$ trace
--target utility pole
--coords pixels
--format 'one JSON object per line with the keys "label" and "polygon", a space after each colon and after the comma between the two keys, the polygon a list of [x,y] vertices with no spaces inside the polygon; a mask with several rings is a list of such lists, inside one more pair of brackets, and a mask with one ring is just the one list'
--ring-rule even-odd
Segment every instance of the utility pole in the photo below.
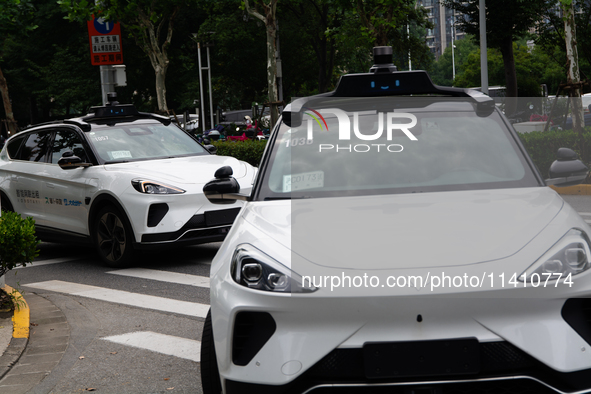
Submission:
{"label": "utility pole", "polygon": [[480,37],[480,46],[481,54],[480,58],[481,62],[481,91],[488,95],[488,76],[487,53],[486,28],[486,11],[485,0],[479,0],[479,15]]}
{"label": "utility pole", "polygon": [[455,54],[454,36],[454,32],[455,22],[452,18],[451,29],[451,38],[452,58],[452,85],[453,87],[453,82],[455,79],[455,59],[454,52]]}

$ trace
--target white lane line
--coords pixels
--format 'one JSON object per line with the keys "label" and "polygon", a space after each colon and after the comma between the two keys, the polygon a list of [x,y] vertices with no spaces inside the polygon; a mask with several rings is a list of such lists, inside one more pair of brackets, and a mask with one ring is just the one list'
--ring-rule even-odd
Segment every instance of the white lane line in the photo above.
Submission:
{"label": "white lane line", "polygon": [[579,215],[584,216],[591,216],[591,213],[583,212],[578,212]]}
{"label": "white lane line", "polygon": [[199,341],[162,334],[148,331],[143,332],[134,332],[126,334],[105,337],[100,339],[112,342],[165,354],[174,356],[198,362],[200,362],[200,356],[201,342]]}
{"label": "white lane line", "polygon": [[586,223],[591,224],[591,220],[585,220]]}
{"label": "white lane line", "polygon": [[28,264],[24,267],[20,266],[13,269],[20,269],[24,268],[35,267],[44,265],[48,265],[62,263],[72,261],[81,260],[81,258],[56,258],[54,259],[48,259],[44,260],[34,261],[30,264]]}
{"label": "white lane line", "polygon": [[201,304],[130,292],[74,283],[56,280],[50,281],[40,282],[28,284],[23,284],[23,286],[58,292],[110,302],[143,308],[205,318],[210,305]]}
{"label": "white lane line", "polygon": [[210,281],[208,277],[172,272],[157,270],[138,268],[130,268],[128,269],[124,269],[106,272],[112,274],[146,279],[181,284],[199,287],[210,288]]}

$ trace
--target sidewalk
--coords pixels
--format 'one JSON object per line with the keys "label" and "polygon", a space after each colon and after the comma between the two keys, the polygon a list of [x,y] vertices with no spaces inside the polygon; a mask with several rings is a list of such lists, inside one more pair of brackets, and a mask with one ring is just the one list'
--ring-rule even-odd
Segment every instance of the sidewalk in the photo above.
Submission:
{"label": "sidewalk", "polygon": [[[70,329],[64,314],[54,304],[42,297],[32,294],[26,294],[24,298],[26,303],[17,310],[12,318],[8,317],[0,320],[0,392],[4,394],[23,394],[31,390],[41,382],[61,360],[68,345],[70,336]],[[7,292],[13,289],[4,288]]]}

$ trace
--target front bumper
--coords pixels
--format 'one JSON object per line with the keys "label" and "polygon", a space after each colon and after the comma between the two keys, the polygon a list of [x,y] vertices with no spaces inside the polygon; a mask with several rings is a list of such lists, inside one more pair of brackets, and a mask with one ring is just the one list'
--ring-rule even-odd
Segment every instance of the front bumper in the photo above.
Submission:
{"label": "front bumper", "polygon": [[[313,393],[416,393],[427,394],[475,392],[516,393],[591,393],[591,336],[591,299],[577,299],[575,317],[559,318],[571,302],[552,303],[550,309],[558,308],[558,319],[547,326],[549,317],[556,314],[542,312],[540,300],[518,300],[522,311],[522,327],[527,330],[527,322],[538,321],[540,330],[524,331],[519,334],[521,341],[515,344],[494,333],[497,326],[490,318],[500,314],[517,300],[495,300],[458,302],[457,309],[450,309],[450,302],[435,299],[411,302],[412,307],[405,307],[409,299],[399,303],[382,300],[381,307],[386,313],[372,319],[368,317],[373,302],[365,302],[365,308],[358,308],[362,303],[349,300],[342,302],[350,309],[338,316],[328,299],[307,303],[307,313],[292,314],[268,304],[267,309],[246,307],[243,301],[232,320],[227,322],[212,308],[216,349],[220,371],[227,393],[251,392],[280,394]],[[423,344],[444,338],[476,338],[477,368],[468,367],[466,372],[455,370],[433,372],[427,368],[412,372],[402,371],[400,377],[390,371],[386,377],[378,377],[374,371],[368,371],[371,362],[364,346],[369,344],[405,341],[410,344],[400,356],[412,364],[425,350]],[[552,367],[540,361],[539,356],[530,352],[538,348],[551,348],[555,358]],[[582,370],[559,370],[565,359],[580,357],[582,352]],[[261,333],[268,332],[268,324],[273,324],[272,335],[254,351],[243,344],[261,343]],[[271,316],[273,320],[249,318],[250,327],[244,324],[246,314]],[[291,308],[297,309],[304,304],[293,296]],[[580,326],[573,328],[573,322],[586,321],[587,333]],[[418,310],[423,319],[420,323],[416,320]],[[549,331],[548,327],[563,328]],[[225,328],[229,337],[223,338]]]}
{"label": "front bumper", "polygon": [[211,211],[195,215],[183,226],[178,231],[149,234],[143,234],[141,238],[141,242],[136,243],[136,247],[146,249],[164,247],[167,245],[192,244],[198,244],[210,242],[222,241],[228,233],[234,220],[241,209],[239,208],[226,209]]}

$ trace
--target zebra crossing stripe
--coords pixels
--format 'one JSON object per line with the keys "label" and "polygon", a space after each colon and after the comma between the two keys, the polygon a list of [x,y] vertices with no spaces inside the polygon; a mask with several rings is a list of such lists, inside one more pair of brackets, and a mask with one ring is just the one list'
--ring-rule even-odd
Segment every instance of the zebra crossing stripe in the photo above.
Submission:
{"label": "zebra crossing stripe", "polygon": [[40,260],[36,260],[31,263],[26,265],[25,267],[21,266],[13,268],[14,269],[19,269],[48,265],[61,263],[79,260],[83,259],[81,258],[73,258],[69,257],[71,258],[60,258],[50,259]]}
{"label": "zebra crossing stripe", "polygon": [[152,351],[164,354],[178,357],[198,362],[200,362],[200,356],[201,342],[184,338],[167,335],[149,331],[136,332],[100,338],[107,341]]}
{"label": "zebra crossing stripe", "polygon": [[112,274],[139,278],[180,284],[206,288],[210,288],[210,281],[208,277],[180,273],[165,271],[140,268],[130,268],[124,269],[106,272]]}
{"label": "zebra crossing stripe", "polygon": [[55,280],[40,282],[28,284],[23,284],[23,286],[73,295],[110,302],[137,307],[198,317],[205,318],[210,305],[189,302],[142,294],[75,283]]}

